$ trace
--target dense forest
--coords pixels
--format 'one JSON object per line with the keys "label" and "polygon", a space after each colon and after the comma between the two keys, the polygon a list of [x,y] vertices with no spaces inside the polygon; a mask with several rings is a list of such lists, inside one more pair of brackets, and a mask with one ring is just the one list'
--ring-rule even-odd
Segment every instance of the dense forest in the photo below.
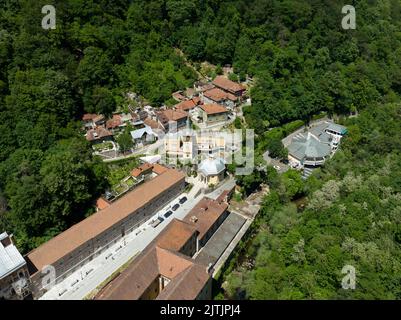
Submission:
{"label": "dense forest", "polygon": [[[84,112],[96,112],[109,115],[118,107],[125,104],[125,92],[137,92],[153,105],[158,106],[170,99],[173,91],[190,86],[197,78],[195,70],[203,60],[218,65],[232,64],[237,77],[243,81],[247,76],[254,78],[254,86],[251,91],[252,106],[245,110],[248,125],[260,135],[269,128],[297,119],[307,120],[318,111],[348,114],[377,104],[399,102],[401,83],[401,2],[397,0],[351,1],[357,9],[357,30],[341,30],[343,1],[337,0],[124,0],[45,0],[2,0],[0,4],[0,229],[14,233],[19,247],[26,252],[91,213],[92,201],[107,187],[106,168],[100,160],[93,157],[80,129],[80,118]],[[57,8],[56,30],[41,29],[41,7],[51,3]]]}
{"label": "dense forest", "polygon": [[[351,132],[345,137],[340,150],[322,169],[316,170],[306,182],[302,180],[298,171],[289,171],[281,176],[271,167],[258,183],[265,182],[270,186],[270,193],[265,197],[260,214],[254,225],[255,233],[250,239],[240,260],[236,256],[224,276],[226,293],[230,298],[241,299],[400,299],[401,263],[401,137],[400,132],[401,104],[387,104],[368,107],[356,118],[350,118],[345,123]],[[356,290],[346,290],[342,288],[342,279],[345,275],[341,271],[345,265],[352,265],[356,271]]]}

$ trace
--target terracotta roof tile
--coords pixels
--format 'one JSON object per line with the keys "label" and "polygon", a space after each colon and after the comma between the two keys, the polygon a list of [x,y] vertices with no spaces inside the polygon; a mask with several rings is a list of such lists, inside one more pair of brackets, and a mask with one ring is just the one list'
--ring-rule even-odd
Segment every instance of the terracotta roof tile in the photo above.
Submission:
{"label": "terracotta roof tile", "polygon": [[83,121],[90,121],[97,117],[97,114],[92,114],[86,113],[88,114],[84,114],[82,118]]}
{"label": "terracotta roof tile", "polygon": [[34,250],[27,254],[27,257],[38,270],[42,270],[43,266],[52,264],[79,247],[114,225],[118,222],[137,211],[137,210],[153,200],[157,197],[164,191],[181,182],[185,179],[185,175],[177,170],[170,169],[162,174],[150,180],[134,189],[108,207],[92,215],[58,235]]}
{"label": "terracotta roof tile", "polygon": [[113,115],[112,119],[111,119],[106,122],[106,128],[109,129],[113,129],[123,124],[121,119],[122,119],[120,115]]}
{"label": "terracotta roof tile", "polygon": [[110,137],[114,135],[104,127],[97,127],[97,128],[89,130],[86,135],[86,139],[89,141],[95,141],[106,137]]}
{"label": "terracotta roof tile", "polygon": [[232,93],[245,90],[245,88],[241,85],[228,79],[224,76],[218,76],[213,80],[213,84],[222,89],[228,91]]}
{"label": "terracotta roof tile", "polygon": [[222,215],[227,211],[228,205],[226,202],[222,202],[205,197],[200,200],[196,206],[187,214],[183,220],[187,223],[195,227],[199,233],[199,237],[201,240],[208,231]]}
{"label": "terracotta roof tile", "polygon": [[188,113],[184,111],[168,109],[169,110],[164,110],[159,112],[158,114],[159,118],[162,123],[167,123],[170,121],[176,121],[180,120],[184,118],[187,118],[188,114]]}
{"label": "terracotta roof tile", "polygon": [[213,114],[215,114],[227,112],[227,110],[224,106],[217,104],[204,104],[206,105],[201,105],[200,108],[205,111],[208,115]]}
{"label": "terracotta roof tile", "polygon": [[109,202],[102,197],[101,197],[99,198],[98,198],[96,202],[96,207],[99,209],[97,210],[102,210],[110,206],[110,202]]}
{"label": "terracotta roof tile", "polygon": [[237,101],[237,97],[234,95],[230,93],[224,91],[218,88],[214,88],[204,92],[204,96],[216,102],[219,102],[225,100]]}
{"label": "terracotta roof tile", "polygon": [[176,105],[175,106],[176,109],[182,111],[187,111],[195,108],[197,104],[199,103],[195,102],[199,100],[192,99],[190,100],[183,101]]}

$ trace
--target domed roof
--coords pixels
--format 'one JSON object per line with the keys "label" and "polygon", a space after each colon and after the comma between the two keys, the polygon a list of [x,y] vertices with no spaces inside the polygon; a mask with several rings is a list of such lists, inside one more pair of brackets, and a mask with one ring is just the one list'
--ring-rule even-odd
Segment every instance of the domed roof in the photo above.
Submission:
{"label": "domed roof", "polygon": [[220,173],[225,170],[225,164],[223,159],[219,158],[215,158],[215,159],[210,157],[210,158],[203,160],[200,164],[198,170],[206,176],[214,175],[218,175]]}

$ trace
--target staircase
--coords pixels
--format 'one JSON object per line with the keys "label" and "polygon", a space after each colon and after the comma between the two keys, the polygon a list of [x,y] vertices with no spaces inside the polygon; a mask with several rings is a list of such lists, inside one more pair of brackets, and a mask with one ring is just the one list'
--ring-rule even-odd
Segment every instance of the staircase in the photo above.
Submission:
{"label": "staircase", "polygon": [[304,167],[303,174],[302,173],[302,178],[305,180],[310,176],[315,168],[311,167]]}

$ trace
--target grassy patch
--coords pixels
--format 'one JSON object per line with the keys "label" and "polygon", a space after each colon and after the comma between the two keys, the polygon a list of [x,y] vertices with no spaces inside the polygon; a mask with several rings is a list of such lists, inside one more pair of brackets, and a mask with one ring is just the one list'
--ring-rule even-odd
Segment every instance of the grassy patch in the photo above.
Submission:
{"label": "grassy patch", "polygon": [[[122,160],[117,162],[108,163],[109,168],[110,170],[109,175],[107,178],[109,182],[113,189],[119,185],[123,179],[130,175],[131,171],[135,168],[139,166],[139,162],[138,158],[134,157],[136,158],[131,158]],[[129,183],[128,180],[127,183]]]}
{"label": "grassy patch", "polygon": [[111,150],[113,148],[113,144],[110,142],[106,142],[108,141],[101,143],[93,145],[93,149],[96,151],[107,150]]}

